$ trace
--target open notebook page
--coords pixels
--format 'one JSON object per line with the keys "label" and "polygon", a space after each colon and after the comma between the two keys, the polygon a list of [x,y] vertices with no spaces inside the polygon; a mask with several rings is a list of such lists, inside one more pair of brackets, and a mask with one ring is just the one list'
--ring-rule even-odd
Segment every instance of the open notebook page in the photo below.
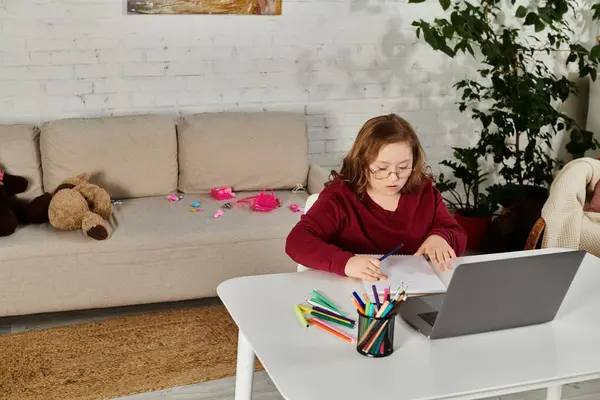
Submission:
{"label": "open notebook page", "polygon": [[[364,289],[373,301],[373,294],[372,285],[376,285],[377,290],[380,296],[383,295],[384,289],[389,287],[393,295],[399,287],[403,284],[408,288],[408,295],[415,295],[441,293],[446,291],[447,286],[438,275],[444,273],[439,271],[439,267],[431,265],[423,256],[411,256],[393,255],[381,262],[381,270],[388,276],[387,280],[375,282],[363,280]],[[455,262],[452,266],[456,267]]]}

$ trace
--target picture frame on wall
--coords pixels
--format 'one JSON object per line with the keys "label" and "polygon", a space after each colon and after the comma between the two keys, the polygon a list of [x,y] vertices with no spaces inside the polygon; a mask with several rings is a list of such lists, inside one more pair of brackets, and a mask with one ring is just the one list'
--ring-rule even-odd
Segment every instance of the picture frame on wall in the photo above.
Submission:
{"label": "picture frame on wall", "polygon": [[215,14],[267,15],[281,15],[281,6],[282,0],[127,0],[127,14]]}

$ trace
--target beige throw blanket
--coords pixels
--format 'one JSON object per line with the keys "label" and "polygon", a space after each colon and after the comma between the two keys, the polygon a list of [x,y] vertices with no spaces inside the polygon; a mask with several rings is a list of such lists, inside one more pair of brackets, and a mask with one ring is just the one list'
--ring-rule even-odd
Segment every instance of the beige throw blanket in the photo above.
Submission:
{"label": "beige throw blanket", "polygon": [[570,162],[558,173],[550,189],[550,195],[542,210],[542,216],[546,224],[545,232],[542,247],[546,248],[555,247],[575,249],[580,249],[600,257],[600,213],[583,211],[587,194],[593,191],[600,178],[600,161],[592,158],[582,158]]}

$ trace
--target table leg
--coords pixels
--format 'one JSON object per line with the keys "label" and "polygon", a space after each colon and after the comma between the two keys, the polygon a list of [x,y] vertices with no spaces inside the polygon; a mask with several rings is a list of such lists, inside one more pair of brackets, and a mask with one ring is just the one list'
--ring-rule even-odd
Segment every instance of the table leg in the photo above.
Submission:
{"label": "table leg", "polygon": [[562,396],[562,385],[558,385],[554,386],[547,387],[547,391],[546,400],[561,400]]}
{"label": "table leg", "polygon": [[255,355],[253,350],[243,333],[239,329],[238,340],[237,360],[236,373],[235,400],[251,400],[255,365]]}

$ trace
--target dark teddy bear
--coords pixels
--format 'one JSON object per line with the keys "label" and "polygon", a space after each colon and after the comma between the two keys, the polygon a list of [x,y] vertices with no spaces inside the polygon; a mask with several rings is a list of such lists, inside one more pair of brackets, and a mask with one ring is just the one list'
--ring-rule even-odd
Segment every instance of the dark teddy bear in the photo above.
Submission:
{"label": "dark teddy bear", "polygon": [[30,201],[18,198],[16,195],[24,192],[28,189],[28,182],[26,178],[20,176],[7,173],[0,170],[0,237],[12,235],[19,224],[41,224],[49,222],[48,213],[48,209],[52,196],[47,193],[41,195]]}

